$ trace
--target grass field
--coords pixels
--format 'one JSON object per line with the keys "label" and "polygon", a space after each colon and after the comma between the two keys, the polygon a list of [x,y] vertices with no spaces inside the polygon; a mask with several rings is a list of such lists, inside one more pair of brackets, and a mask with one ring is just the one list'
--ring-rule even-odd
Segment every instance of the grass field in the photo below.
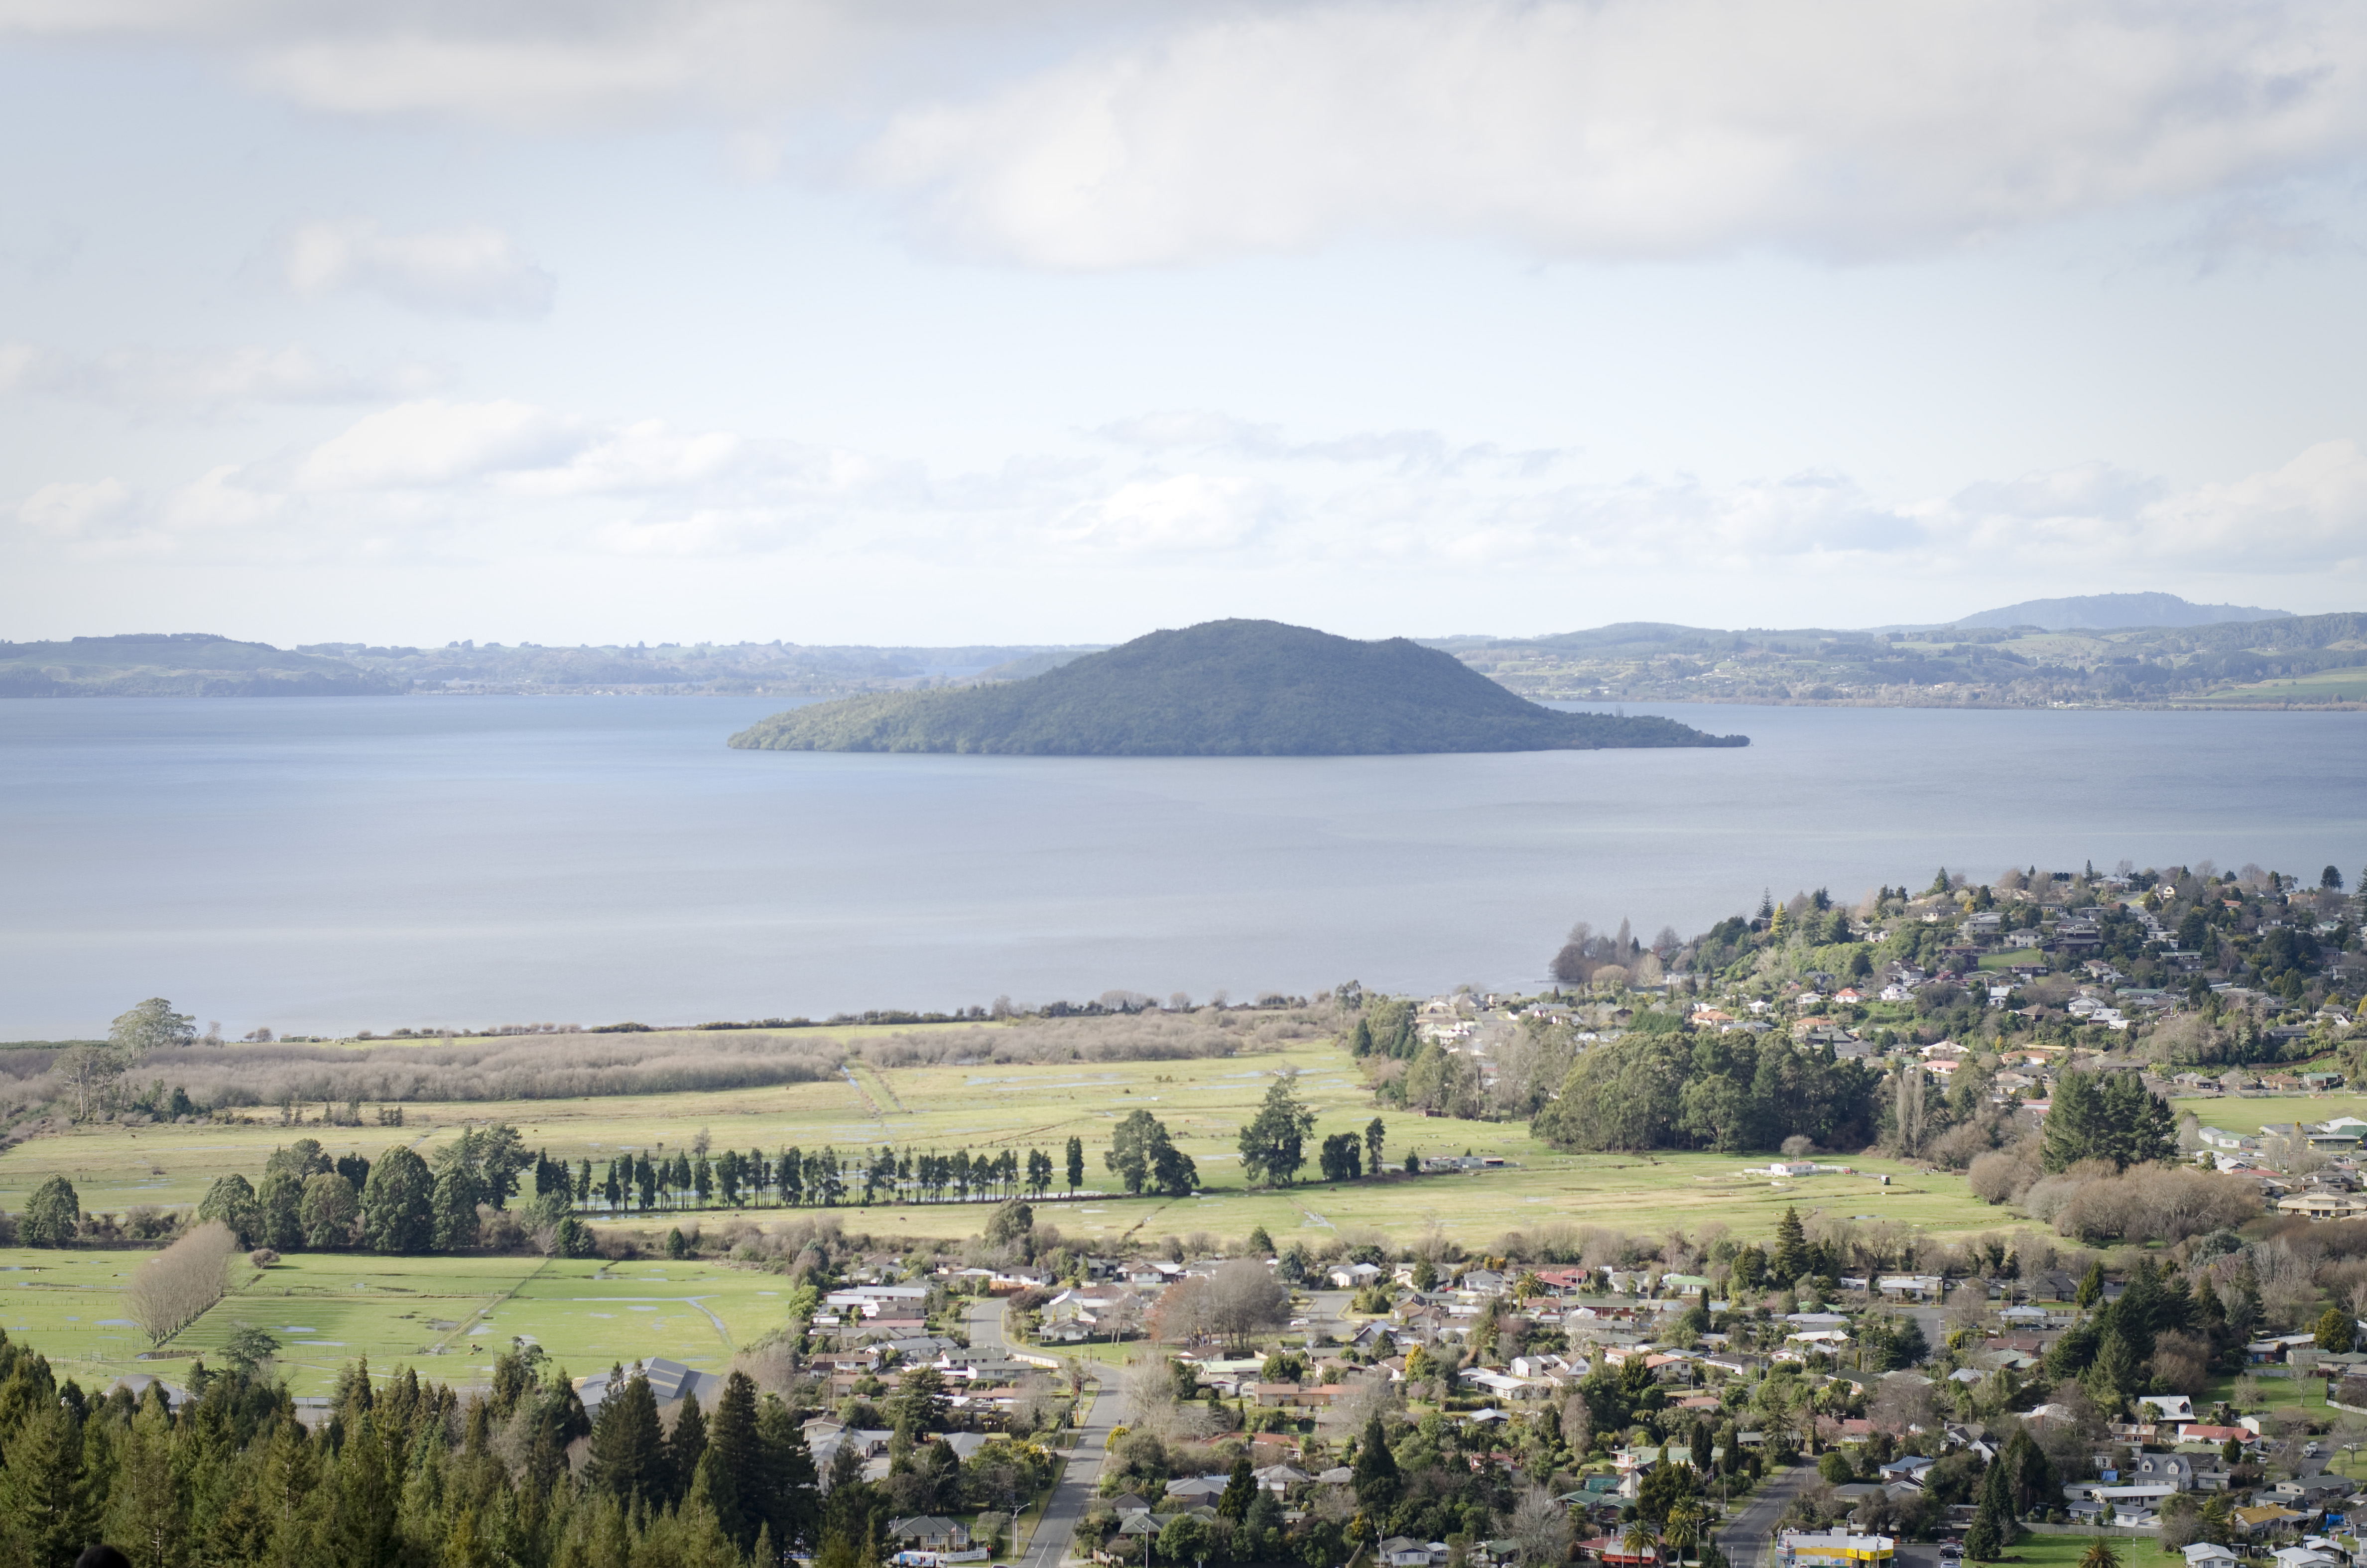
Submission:
{"label": "grass field", "polygon": [[[2027,1568],[2076,1568],[2098,1537],[2085,1533],[2064,1535],[2026,1534],[1996,1561],[2004,1563],[2023,1565]],[[2112,1535],[2107,1537],[2122,1562],[2136,1568],[2165,1562],[2183,1562],[2182,1555],[2164,1552],[2158,1539],[2146,1536]]]}
{"label": "grass field", "polygon": [[2367,667],[2356,667],[2322,671],[2304,676],[2222,688],[2199,696],[2180,699],[2181,703],[2239,704],[2286,701],[2367,701]]}
{"label": "grass field", "polygon": [[2367,1095],[2332,1093],[2251,1098],[2181,1098],[2170,1101],[2172,1111],[2182,1114],[2191,1111],[2203,1126],[2253,1135],[2271,1123],[2319,1122],[2345,1116],[2367,1118]]}
{"label": "grass field", "polygon": [[[216,1177],[233,1170],[256,1179],[270,1151],[299,1135],[317,1136],[329,1151],[376,1156],[399,1141],[429,1156],[470,1122],[509,1121],[555,1157],[602,1163],[625,1150],[677,1149],[705,1129],[718,1147],[897,1146],[1059,1151],[1068,1135],[1081,1136],[1088,1151],[1088,1184],[1109,1179],[1099,1160],[1116,1121],[1138,1106],[1158,1115],[1198,1166],[1207,1190],[1192,1200],[1093,1198],[1048,1204],[1047,1217],[1077,1238],[1105,1242],[1203,1232],[1235,1238],[1262,1224],[1278,1240],[1365,1227],[1404,1240],[1436,1225],[1476,1249],[1505,1232],[1558,1221],[1653,1232],[1721,1224],[1744,1236],[1770,1235],[1786,1204],[1894,1220],[1942,1235],[1996,1228],[2000,1215],[1970,1197],[1960,1179],[1877,1159],[1852,1162],[1864,1175],[1775,1183],[1740,1177],[1744,1158],[1716,1155],[1564,1156],[1529,1137],[1526,1125],[1385,1115],[1392,1166],[1407,1152],[1503,1156],[1511,1168],[1252,1193],[1240,1188],[1234,1139],[1278,1070],[1297,1069],[1302,1094],[1319,1117],[1314,1136],[1362,1129],[1376,1111],[1349,1057],[1328,1044],[1282,1052],[1189,1061],[1095,1065],[856,1069],[856,1077],[780,1088],[583,1100],[411,1106],[403,1129],[250,1124],[93,1128],[34,1140],[0,1154],[0,1204],[13,1208],[50,1172],[65,1173],[89,1211],[117,1213],[134,1203],[193,1204]],[[977,1213],[938,1204],[840,1210],[849,1227],[918,1237],[968,1234],[980,1223]],[[782,1211],[748,1210],[761,1223]]]}
{"label": "grass field", "polygon": [[[734,1351],[778,1325],[784,1283],[778,1275],[723,1264],[639,1262],[618,1264],[512,1258],[406,1258],[314,1254],[291,1257],[266,1270],[239,1266],[234,1292],[172,1341],[169,1348],[214,1355],[240,1326],[261,1327],[281,1342],[280,1360],[295,1393],[326,1393],[342,1363],[365,1355],[380,1373],[403,1360],[456,1385],[480,1382],[514,1336],[538,1344],[576,1376],[605,1370],[615,1362],[661,1356],[719,1371]],[[172,1377],[186,1362],[136,1360],[148,1340],[126,1318],[118,1292],[142,1253],[55,1253],[41,1249],[0,1249],[0,1327],[30,1342],[87,1384],[137,1370]]]}

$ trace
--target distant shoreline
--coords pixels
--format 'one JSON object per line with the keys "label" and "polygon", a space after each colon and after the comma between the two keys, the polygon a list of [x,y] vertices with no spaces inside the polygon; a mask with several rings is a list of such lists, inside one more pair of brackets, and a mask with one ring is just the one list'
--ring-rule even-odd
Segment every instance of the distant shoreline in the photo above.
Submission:
{"label": "distant shoreline", "polygon": [[[1858,697],[1828,698],[1653,694],[1582,695],[1520,692],[1539,704],[1584,704],[1591,709],[1614,705],[1897,709],[1926,711],[2306,712],[2367,712],[2367,702],[2352,698],[2145,702],[2100,700],[2073,703],[1973,700],[1897,701]],[[540,696],[650,698],[754,698],[825,702],[858,693],[796,688],[719,689],[697,686],[617,688],[520,686],[460,690],[422,687],[408,691],[252,691],[202,692],[76,690],[34,694],[0,691],[0,701],[24,702],[161,700],[198,701],[328,697],[341,700]]]}

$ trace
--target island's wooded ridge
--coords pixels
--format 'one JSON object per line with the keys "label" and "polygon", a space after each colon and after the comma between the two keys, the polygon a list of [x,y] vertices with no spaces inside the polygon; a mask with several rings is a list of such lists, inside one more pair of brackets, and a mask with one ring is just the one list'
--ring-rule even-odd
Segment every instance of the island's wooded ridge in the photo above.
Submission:
{"label": "island's wooded ridge", "polygon": [[1446,654],[1402,638],[1364,642],[1269,621],[1227,620],[1149,635],[1117,648],[1079,659],[1029,680],[971,688],[863,696],[784,712],[730,739],[741,749],[1079,755],[1335,755],[1747,745],[1745,736],[1714,737],[1667,719],[1557,712],[1520,698]]}

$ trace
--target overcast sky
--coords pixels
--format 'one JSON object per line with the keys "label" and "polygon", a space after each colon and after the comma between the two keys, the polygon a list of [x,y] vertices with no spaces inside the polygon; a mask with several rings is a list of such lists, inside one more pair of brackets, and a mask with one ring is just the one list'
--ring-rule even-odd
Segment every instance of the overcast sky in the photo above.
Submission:
{"label": "overcast sky", "polygon": [[0,637],[203,629],[274,641],[1091,641],[1228,615],[1273,615],[1359,636],[1555,631],[1630,618],[1750,626],[1937,620],[2024,598],[2146,589],[2308,612],[2367,607],[2367,308],[2359,191],[2367,163],[2367,10],[2356,5],[1886,0],[1095,4],[1010,0],[0,0]]}

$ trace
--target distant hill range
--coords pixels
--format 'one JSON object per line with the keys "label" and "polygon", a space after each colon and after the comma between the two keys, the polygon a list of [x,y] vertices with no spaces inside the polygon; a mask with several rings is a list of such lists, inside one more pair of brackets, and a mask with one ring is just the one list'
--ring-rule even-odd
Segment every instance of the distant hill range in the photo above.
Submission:
{"label": "distant hill range", "polygon": [[2034,626],[2048,630],[2107,630],[2186,626],[2291,618],[2289,611],[2227,604],[2198,604],[2167,592],[2096,594],[2030,601],[1963,617],[1950,625],[1966,628]]}
{"label": "distant hill range", "polygon": [[1866,630],[1813,628],[1722,630],[1659,623],[1630,623],[1525,638],[1455,637],[1433,643],[1517,693],[1537,699],[1938,706],[2177,705],[2277,706],[2367,704],[2367,615],[2350,613],[2110,630],[2043,630],[2020,617],[2025,605],[1992,613],[2016,620],[2010,626],[1955,625]]}
{"label": "distant hill range", "polygon": [[1355,755],[1748,745],[1746,736],[1715,737],[1664,718],[1558,712],[1524,700],[1445,653],[1400,638],[1364,642],[1271,621],[1227,620],[1153,634],[1067,661],[1030,678],[959,688],[854,697],[778,714],[730,739],[740,749],[1087,756]]}
{"label": "distant hill range", "polygon": [[[2367,614],[2294,615],[2273,610],[2192,604],[2169,594],[2106,594],[2005,605],[1953,623],[1851,629],[1808,627],[1724,629],[1639,621],[1532,637],[1467,636],[1420,640],[1412,646],[1445,654],[1518,696],[1539,701],[2021,706],[2112,704],[2226,706],[2367,705]],[[1098,646],[868,647],[764,643],[575,646],[452,642],[439,648],[322,642],[288,650],[203,633],[88,637],[0,645],[0,697],[351,695],[494,694],[743,694],[824,700],[1034,682],[1103,651]],[[2127,615],[2187,619],[2137,627],[2078,626],[2076,617],[2115,622]]]}
{"label": "distant hill range", "polygon": [[1081,650],[1038,645],[932,648],[809,647],[785,643],[621,645],[560,647],[452,642],[439,648],[325,642],[288,650],[210,634],[179,633],[89,637],[50,642],[0,643],[0,697],[357,695],[471,694],[766,694],[834,696],[1032,671],[1032,660],[1057,660]]}

